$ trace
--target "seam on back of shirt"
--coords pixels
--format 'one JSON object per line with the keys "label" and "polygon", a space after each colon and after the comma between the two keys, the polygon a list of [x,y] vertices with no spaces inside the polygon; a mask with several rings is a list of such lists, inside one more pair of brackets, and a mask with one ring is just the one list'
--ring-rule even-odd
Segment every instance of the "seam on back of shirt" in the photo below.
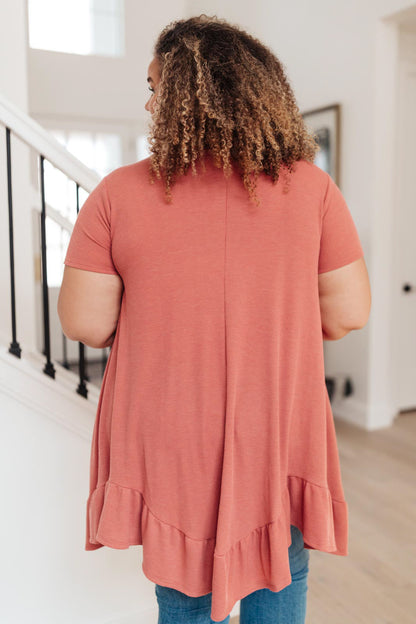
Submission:
{"label": "seam on back of shirt", "polygon": [[327,182],[324,194],[321,200],[320,207],[321,225],[324,218],[329,207],[328,206],[324,214],[323,209],[327,200],[327,197],[329,192],[329,188],[331,183],[332,178],[331,177],[327,172],[325,172],[327,177]]}
{"label": "seam on back of shirt", "polygon": [[225,412],[227,409],[227,388],[228,380],[227,357],[227,336],[226,313],[226,269],[227,235],[227,224],[228,202],[228,181],[225,176],[225,217],[224,240],[224,271],[223,278],[224,282],[223,287],[223,294],[224,316],[224,341],[225,363]]}
{"label": "seam on back of shirt", "polygon": [[106,176],[101,180],[103,180],[103,184],[105,192],[106,197],[108,202],[109,212],[109,218],[110,234],[111,244],[112,242],[113,235],[112,224],[112,215],[111,204],[108,191]]}
{"label": "seam on back of shirt", "polygon": [[320,241],[322,237],[323,223],[323,221],[325,217],[329,207],[328,206],[325,212],[324,211],[324,207],[327,200],[327,196],[328,194],[331,181],[331,176],[326,172],[325,171],[327,178],[327,182],[324,194],[323,195],[320,200],[320,218],[319,227]]}

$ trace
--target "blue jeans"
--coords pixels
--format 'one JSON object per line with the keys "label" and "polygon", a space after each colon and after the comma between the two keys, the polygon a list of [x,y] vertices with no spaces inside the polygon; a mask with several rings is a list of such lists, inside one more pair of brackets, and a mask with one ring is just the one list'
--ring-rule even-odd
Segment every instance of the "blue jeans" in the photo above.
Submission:
{"label": "blue jeans", "polygon": [[[240,599],[240,624],[304,624],[306,616],[307,581],[310,554],[309,549],[304,548],[303,536],[301,531],[296,526],[291,525],[292,542],[289,548],[289,559],[292,583],[276,593],[268,588],[259,589]],[[159,608],[158,624],[211,624],[215,622],[210,618],[211,604],[211,593],[196,597],[191,597],[175,589],[155,584],[155,591]],[[230,614],[223,620],[219,624],[228,624],[230,620]]]}

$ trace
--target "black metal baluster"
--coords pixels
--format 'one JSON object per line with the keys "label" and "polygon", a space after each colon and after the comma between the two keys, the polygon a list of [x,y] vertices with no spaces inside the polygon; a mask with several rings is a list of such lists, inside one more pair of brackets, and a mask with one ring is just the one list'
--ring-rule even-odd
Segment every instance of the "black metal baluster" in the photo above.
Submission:
{"label": "black metal baluster", "polygon": [[11,153],[10,138],[11,132],[9,127],[6,127],[6,140],[7,162],[8,195],[9,225],[9,240],[10,262],[10,274],[11,296],[11,311],[12,333],[12,341],[10,344],[8,351],[12,354],[20,358],[21,356],[21,349],[16,337],[16,314],[15,291],[14,258],[13,218],[12,197],[12,185],[11,162]]}
{"label": "black metal baluster", "polygon": [[63,358],[61,364],[62,366],[68,370],[70,369],[69,365],[67,353],[67,338],[63,332],[62,337],[62,344]]}
{"label": "black metal baluster", "polygon": [[86,379],[85,374],[85,345],[79,341],[79,376],[80,380],[77,389],[77,393],[86,398],[87,398],[88,394],[88,390],[86,386],[85,379]]}
{"label": "black metal baluster", "polygon": [[[88,390],[85,382],[87,378],[86,369],[87,364],[85,357],[85,345],[79,341],[79,383],[77,389],[77,393],[86,398],[87,398],[88,394]],[[76,183],[76,203],[77,217],[79,212],[79,185],[80,184]]]}
{"label": "black metal baluster", "polygon": [[42,271],[43,310],[44,330],[44,353],[47,359],[43,372],[55,379],[55,369],[50,357],[50,333],[49,310],[48,292],[47,271],[46,228],[46,206],[45,197],[44,174],[44,156],[40,153],[40,171],[41,193],[42,206],[41,217],[41,249]]}
{"label": "black metal baluster", "polygon": [[102,374],[101,372],[102,377],[103,377],[105,370],[105,369],[108,359],[107,347],[102,350]]}

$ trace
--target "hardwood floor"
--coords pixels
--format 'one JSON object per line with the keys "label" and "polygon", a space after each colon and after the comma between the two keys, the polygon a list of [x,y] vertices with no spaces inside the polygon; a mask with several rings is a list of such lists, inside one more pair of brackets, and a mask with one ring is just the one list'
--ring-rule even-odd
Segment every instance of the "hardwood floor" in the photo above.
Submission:
{"label": "hardwood floor", "polygon": [[[392,427],[373,432],[364,431],[335,418],[335,423],[345,497],[348,503],[349,517],[349,555],[344,557],[311,549],[306,624],[416,624],[416,412],[404,412],[397,417]],[[230,624],[238,624],[238,616],[230,619]]]}

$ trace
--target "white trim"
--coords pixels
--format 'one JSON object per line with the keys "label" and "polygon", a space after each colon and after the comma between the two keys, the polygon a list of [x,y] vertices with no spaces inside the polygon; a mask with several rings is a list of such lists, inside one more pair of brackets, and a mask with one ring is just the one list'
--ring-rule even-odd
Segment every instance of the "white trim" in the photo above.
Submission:
{"label": "white trim", "polygon": [[374,166],[372,178],[371,248],[371,277],[372,299],[371,321],[369,325],[368,396],[369,414],[367,420],[367,428],[374,429],[394,420],[396,412],[393,399],[393,388],[391,351],[393,312],[392,307],[393,285],[392,265],[393,261],[392,232],[395,169],[396,109],[398,64],[399,26],[395,21],[378,20],[375,26],[375,42],[373,108],[374,112],[373,127],[373,140]]}
{"label": "white trim", "polygon": [[5,346],[1,344],[0,351],[0,394],[8,395],[17,402],[28,407],[33,411],[50,419],[89,442],[91,441],[91,424],[94,420],[97,409],[100,389],[92,384],[86,382],[88,390],[88,399],[79,395],[76,390],[80,378],[72,372],[67,370],[54,361],[55,380],[41,371],[45,364],[45,357],[36,353],[21,353],[21,359],[9,353]]}
{"label": "white trim", "polygon": [[16,106],[0,93],[0,122],[5,126],[9,127],[13,134],[20,138],[21,140],[43,156],[72,180],[76,182],[89,193],[96,187],[100,180],[100,178],[97,173],[89,168],[79,160],[57,141],[53,135],[32,118]]}

